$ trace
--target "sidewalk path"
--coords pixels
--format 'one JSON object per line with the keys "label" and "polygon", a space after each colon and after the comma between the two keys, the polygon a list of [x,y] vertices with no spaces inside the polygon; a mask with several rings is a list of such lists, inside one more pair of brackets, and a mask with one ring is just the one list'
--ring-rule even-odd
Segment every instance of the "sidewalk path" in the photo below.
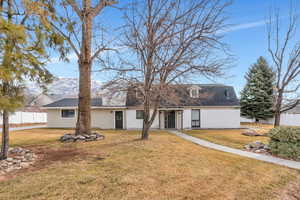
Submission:
{"label": "sidewalk path", "polygon": [[[20,127],[14,127],[8,129],[11,131],[26,130],[29,129],[40,128],[44,128],[48,126],[45,125],[38,125],[34,126],[30,126]],[[0,131],[2,131],[2,128],[0,128]]]}
{"label": "sidewalk path", "polygon": [[212,143],[183,133],[175,130],[170,130],[169,132],[174,134],[184,139],[205,147],[217,150],[234,154],[239,155],[245,157],[252,158],[258,160],[267,162],[292,168],[296,169],[300,169],[300,162],[289,160],[282,159],[267,155],[249,152],[236,149],[225,146]]}

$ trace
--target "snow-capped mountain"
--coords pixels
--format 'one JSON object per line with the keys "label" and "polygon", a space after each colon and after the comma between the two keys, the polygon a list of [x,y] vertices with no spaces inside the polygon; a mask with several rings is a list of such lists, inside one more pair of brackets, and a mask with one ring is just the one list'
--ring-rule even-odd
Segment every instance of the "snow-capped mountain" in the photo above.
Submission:
{"label": "snow-capped mountain", "polygon": [[[79,80],[76,78],[56,78],[52,83],[47,86],[48,90],[44,95],[42,90],[37,84],[30,82],[28,82],[26,86],[26,90],[25,94],[28,100],[27,103],[29,104],[39,104],[37,105],[46,104],[50,102],[48,101],[54,101],[62,98],[71,97],[77,97],[79,89]],[[98,81],[92,81],[92,96],[98,96],[101,94],[101,90],[102,84]],[[34,103],[35,101],[39,101],[35,103]]]}

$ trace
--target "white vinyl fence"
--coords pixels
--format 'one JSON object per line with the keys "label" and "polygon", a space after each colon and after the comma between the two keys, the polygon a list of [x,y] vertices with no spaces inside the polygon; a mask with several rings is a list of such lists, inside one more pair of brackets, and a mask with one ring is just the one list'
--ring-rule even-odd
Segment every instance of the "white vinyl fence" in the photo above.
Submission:
{"label": "white vinyl fence", "polygon": [[281,114],[281,120],[280,124],[282,125],[289,126],[300,126],[300,114]]}
{"label": "white vinyl fence", "polygon": [[[285,114],[281,114],[280,125],[285,126],[300,126],[300,114],[293,114],[283,113]],[[253,119],[248,119],[244,117],[241,117],[240,120],[242,122],[255,122],[255,120]],[[268,119],[270,120],[266,120],[260,121],[261,123],[272,124],[274,123],[274,119]]]}
{"label": "white vinyl fence", "polygon": [[[9,117],[9,123],[12,124],[16,124],[33,123],[46,123],[47,121],[47,113],[43,112],[21,112],[21,111],[19,112],[11,113]],[[0,123],[1,125],[2,123],[2,118],[1,116]]]}

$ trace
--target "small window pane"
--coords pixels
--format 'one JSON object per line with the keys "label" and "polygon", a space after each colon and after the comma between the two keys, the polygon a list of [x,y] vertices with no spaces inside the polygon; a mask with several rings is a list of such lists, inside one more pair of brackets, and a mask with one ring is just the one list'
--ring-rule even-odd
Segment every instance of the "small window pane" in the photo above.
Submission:
{"label": "small window pane", "polygon": [[74,109],[71,109],[67,110],[62,110],[61,114],[62,118],[71,118],[75,117],[75,110]]}
{"label": "small window pane", "polygon": [[192,98],[198,98],[198,89],[191,89],[190,94]]}
{"label": "small window pane", "polygon": [[142,111],[144,110],[136,110],[136,119],[143,119],[144,112]]}
{"label": "small window pane", "polygon": [[200,113],[199,115],[200,110],[192,110],[192,120],[200,120]]}
{"label": "small window pane", "polygon": [[199,128],[200,126],[200,110],[192,110],[192,121],[191,119],[192,123],[192,127],[195,128]]}

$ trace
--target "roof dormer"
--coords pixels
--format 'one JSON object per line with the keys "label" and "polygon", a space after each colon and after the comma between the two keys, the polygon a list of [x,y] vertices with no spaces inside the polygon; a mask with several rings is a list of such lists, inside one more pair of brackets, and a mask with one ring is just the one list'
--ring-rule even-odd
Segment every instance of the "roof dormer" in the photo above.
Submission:
{"label": "roof dormer", "polygon": [[191,86],[189,89],[190,97],[193,98],[199,98],[199,90],[202,89],[198,86],[194,85],[195,86]]}

